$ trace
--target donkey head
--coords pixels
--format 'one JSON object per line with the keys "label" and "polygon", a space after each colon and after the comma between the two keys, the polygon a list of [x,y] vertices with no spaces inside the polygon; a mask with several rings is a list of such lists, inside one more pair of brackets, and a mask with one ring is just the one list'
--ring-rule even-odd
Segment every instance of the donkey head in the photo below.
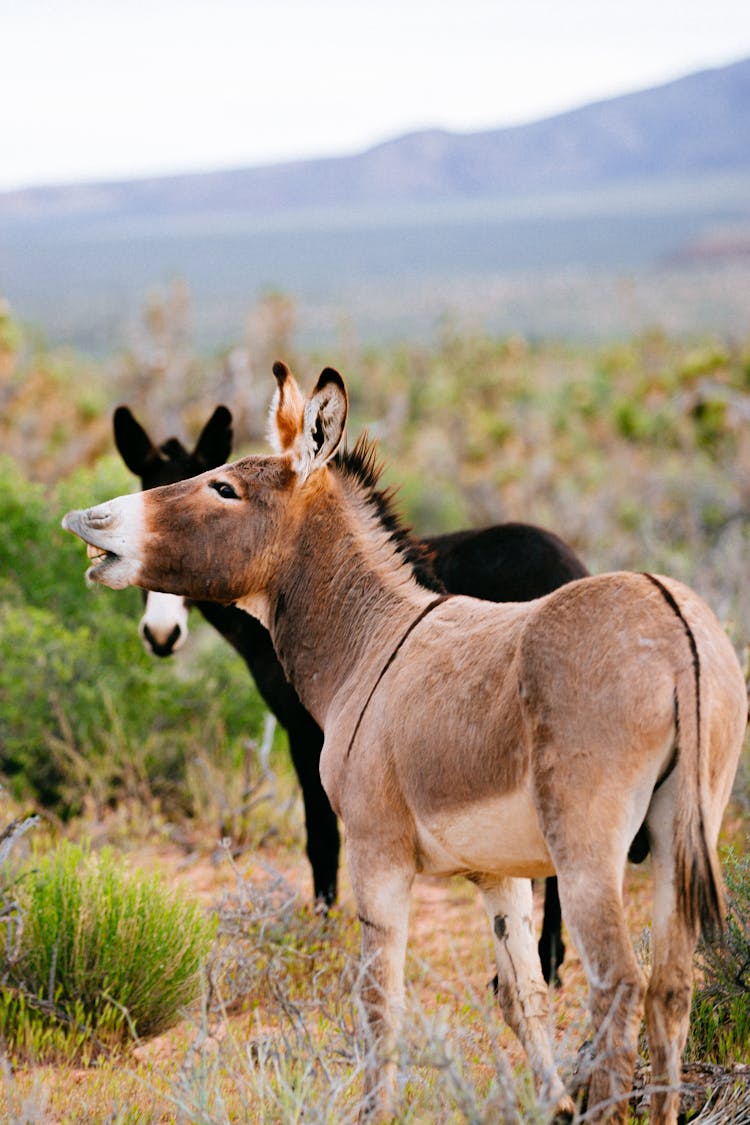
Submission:
{"label": "donkey head", "polygon": [[[157,447],[126,405],[115,409],[113,421],[116,446],[128,468],[140,478],[142,489],[147,490],[192,477],[226,462],[231,452],[232,436],[232,415],[226,407],[218,406],[204,427],[192,452],[187,451],[178,439],[172,438]],[[147,650],[158,656],[168,656],[182,646],[188,635],[188,606],[185,598],[173,594],[146,592],[145,609],[139,624],[139,633]]]}
{"label": "donkey head", "polygon": [[225,604],[238,603],[264,620],[267,592],[306,511],[325,488],[326,467],[342,441],[348,408],[346,389],[339,373],[325,368],[310,398],[305,400],[285,365],[274,364],[277,388],[271,412],[271,437],[277,453],[271,456],[253,456],[182,481],[113,500],[90,509],[67,513],[62,525],[86,541],[91,564],[86,577],[116,589],[130,585]]}

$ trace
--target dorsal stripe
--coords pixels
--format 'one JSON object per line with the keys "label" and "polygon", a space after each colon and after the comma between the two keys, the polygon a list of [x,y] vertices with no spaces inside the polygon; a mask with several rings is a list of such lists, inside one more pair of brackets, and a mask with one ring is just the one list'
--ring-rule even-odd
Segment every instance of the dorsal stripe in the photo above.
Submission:
{"label": "dorsal stripe", "polygon": [[649,580],[661,593],[667,603],[681,622],[686,633],[691,650],[695,682],[696,710],[696,733],[698,754],[700,754],[701,718],[700,689],[700,663],[697,645],[694,635],[675,598],[665,585],[653,575],[643,572],[643,576]]}

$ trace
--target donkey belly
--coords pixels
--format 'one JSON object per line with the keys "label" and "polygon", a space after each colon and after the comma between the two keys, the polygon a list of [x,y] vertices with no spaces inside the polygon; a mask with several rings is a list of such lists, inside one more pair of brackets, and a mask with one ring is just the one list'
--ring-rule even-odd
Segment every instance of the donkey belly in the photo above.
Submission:
{"label": "donkey belly", "polygon": [[493,797],[416,817],[419,868],[423,872],[436,875],[469,874],[523,877],[537,877],[551,874],[555,871],[539,825],[536,812],[530,796],[525,790],[499,797]]}

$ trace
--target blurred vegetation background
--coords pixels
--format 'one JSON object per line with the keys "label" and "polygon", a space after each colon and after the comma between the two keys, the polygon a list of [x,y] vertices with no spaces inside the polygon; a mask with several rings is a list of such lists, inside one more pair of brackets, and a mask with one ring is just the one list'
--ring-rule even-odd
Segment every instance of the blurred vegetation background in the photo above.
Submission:
{"label": "blurred vegetation background", "polygon": [[[58,818],[88,811],[100,819],[125,800],[162,820],[207,813],[223,831],[232,787],[247,788],[248,740],[259,737],[263,709],[241,662],[206,626],[192,620],[193,641],[172,661],[156,661],[143,651],[137,634],[140,594],[85,588],[81,545],[59,528],[63,512],[137,487],[114,451],[110,421],[115,404],[126,401],[155,438],[193,440],[218,401],[234,412],[236,454],[263,449],[273,359],[284,358],[308,386],[325,363],[342,370],[352,400],[351,439],[365,426],[376,438],[408,520],[420,534],[518,519],[551,528],[571,544],[595,572],[620,568],[670,573],[698,589],[722,619],[740,655],[750,641],[750,591],[746,577],[750,532],[750,340],[672,339],[657,329],[609,345],[574,345],[471,333],[459,323],[442,322],[430,342],[362,346],[344,333],[337,347],[321,355],[298,346],[294,301],[271,292],[250,313],[245,338],[217,353],[199,354],[192,344],[190,294],[181,283],[149,297],[137,346],[99,362],[47,344],[0,305],[0,522],[0,773],[16,798],[39,802]],[[746,778],[738,788],[745,807],[750,795]]]}
{"label": "blurred vegetation background", "polygon": [[[376,439],[407,519],[420,534],[518,519],[551,528],[571,544],[594,572],[620,568],[665,572],[693,585],[717,611],[742,659],[750,641],[750,338],[673,338],[657,328],[613,343],[585,345],[479,333],[446,318],[427,342],[363,346],[348,331],[324,354],[300,345],[294,301],[271,292],[252,310],[244,337],[221,351],[199,352],[193,342],[190,294],[181,283],[148,298],[137,344],[102,361],[50,344],[0,303],[0,782],[4,788],[0,853],[34,822],[34,850],[9,864],[0,854],[0,904],[6,948],[0,992],[0,1044],[17,1067],[0,1087],[14,1122],[31,1119],[13,1105],[46,1105],[23,1062],[104,1063],[87,1082],[49,1096],[73,1107],[71,1120],[95,1120],[87,1090],[108,1121],[128,1122],[175,1103],[182,1115],[215,1121],[204,1105],[238,1098],[253,1119],[273,1105],[273,1119],[296,1120],[301,1103],[320,1120],[355,1119],[351,1074],[356,1075],[352,919],[343,911],[321,920],[263,859],[289,853],[304,866],[302,808],[282,731],[273,729],[243,662],[198,615],[191,617],[191,639],[170,661],[146,655],[137,633],[141,593],[85,586],[83,545],[60,528],[62,514],[138,487],[113,449],[112,412],[126,402],[157,442],[174,435],[191,445],[219,401],[233,410],[236,455],[264,449],[274,359],[286,359],[306,388],[327,363],[342,370],[351,394],[350,442],[365,427]],[[734,1080],[734,1062],[747,1062],[750,757],[746,750],[722,836],[731,925],[723,945],[701,951],[688,1060],[706,1072],[745,1114],[748,1088]],[[456,993],[456,1020],[422,1015],[417,1061],[438,1060],[434,1068],[411,1069],[412,1096],[448,1121],[454,1102],[495,1120],[498,1104],[529,1103],[531,1086],[507,1072],[480,998]],[[204,856],[214,865],[251,849],[271,882],[262,893],[240,877],[233,907],[219,907],[219,936],[205,961],[217,920],[152,880],[113,877],[142,849],[186,866]],[[168,1027],[199,990],[198,963],[213,983],[201,998],[208,1027],[236,1009],[239,1032],[218,1046],[203,1031],[190,1049],[177,1047],[161,1078],[165,1092],[118,1063],[120,1047],[154,1030],[153,1009]],[[489,1051],[499,1072],[490,1086],[477,1063]],[[91,966],[91,996],[83,996],[76,968]],[[132,918],[123,945],[111,941],[124,916]],[[246,1049],[247,1026],[272,1028]],[[133,959],[132,931],[148,937]],[[711,1119],[730,1119],[724,1100]],[[283,883],[284,906],[270,903]],[[459,1060],[444,1073],[441,1058]]]}

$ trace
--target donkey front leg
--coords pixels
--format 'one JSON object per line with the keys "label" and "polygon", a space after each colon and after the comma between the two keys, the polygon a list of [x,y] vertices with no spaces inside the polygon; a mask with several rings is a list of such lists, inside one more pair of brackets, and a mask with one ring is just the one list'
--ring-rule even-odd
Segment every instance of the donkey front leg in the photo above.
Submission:
{"label": "donkey front leg", "polygon": [[409,918],[409,897],[414,875],[413,867],[399,864],[384,866],[381,857],[387,850],[374,847],[370,841],[365,848],[347,839],[348,864],[361,928],[362,977],[361,993],[366,1023],[366,1050],[363,1099],[360,1120],[389,1120],[394,1112],[397,1083],[397,1048],[404,1007],[404,970]]}
{"label": "donkey front leg", "polygon": [[529,879],[504,878],[491,881],[477,881],[492,928],[498,975],[498,997],[506,1021],[519,1039],[527,1054],[541,1099],[550,1110],[572,1114],[575,1108],[572,1099],[567,1095],[554,1063],[550,1034],[549,993],[543,976],[533,928],[532,886]]}

